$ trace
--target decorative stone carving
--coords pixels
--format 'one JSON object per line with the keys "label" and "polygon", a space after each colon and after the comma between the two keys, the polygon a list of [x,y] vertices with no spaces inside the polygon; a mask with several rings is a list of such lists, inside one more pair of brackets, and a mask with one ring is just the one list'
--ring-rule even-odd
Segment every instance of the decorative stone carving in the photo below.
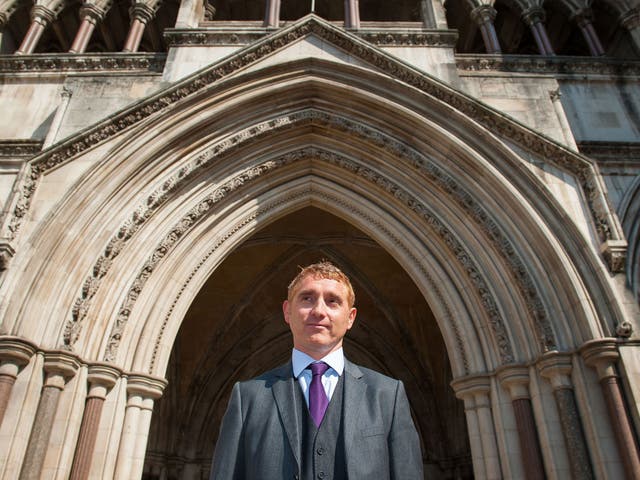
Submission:
{"label": "decorative stone carving", "polygon": [[[289,128],[301,122],[310,122],[347,131],[352,135],[360,136],[387,150],[436,183],[449,195],[457,201],[482,228],[503,257],[513,273],[520,291],[525,298],[541,343],[541,352],[553,349],[555,341],[545,310],[525,266],[508,239],[486,211],[448,175],[444,171],[409,147],[366,126],[316,110],[306,110],[269,121],[241,132],[217,145],[177,172],[133,212],[130,220],[122,226],[111,240],[83,285],[81,295],[76,301],[72,311],[72,317],[65,328],[63,342],[66,348],[71,348],[78,338],[84,318],[102,279],[125,244],[148,218],[165,202],[171,193],[222,154],[228,154],[243,143],[282,128]],[[492,320],[505,364],[513,361],[497,306],[490,293],[491,289],[484,283],[471,257],[437,218],[429,214],[419,199],[400,192],[401,188],[395,185],[372,170],[358,166],[351,162],[320,151],[312,151],[295,155],[316,155],[319,159],[333,163],[364,177],[379,186],[385,186],[391,195],[402,200],[419,215],[426,215],[426,220],[445,240],[468,272],[472,281],[477,287],[484,305]],[[110,343],[116,347],[120,342],[121,326],[125,324],[132,307],[153,268],[146,266],[144,275],[139,275],[135,288],[131,291],[122,307]],[[157,249],[152,263],[156,262],[166,254],[169,243],[173,244],[184,232],[179,229],[174,231],[169,239]],[[249,173],[249,177],[234,181],[235,186],[241,185],[278,165],[274,163]],[[200,211],[182,221],[180,225],[191,225],[194,215],[200,215],[208,210],[211,205],[199,207]],[[105,361],[113,361],[113,352],[105,354]],[[228,191],[236,189],[229,185]]]}
{"label": "decorative stone carving", "polygon": [[194,45],[201,46],[210,46],[233,45],[241,46],[249,44],[259,40],[267,35],[268,31],[263,28],[250,28],[230,30],[224,29],[217,30],[205,29],[164,29],[163,36],[169,47]]}
{"label": "decorative stone carving", "polygon": [[393,57],[369,48],[358,38],[325,22],[314,16],[310,16],[303,22],[282,30],[205,71],[189,78],[115,117],[105,120],[81,137],[61,144],[46,155],[35,160],[31,172],[23,182],[21,197],[16,204],[9,226],[9,233],[12,239],[17,233],[23,217],[30,205],[33,192],[40,174],[130,126],[176,102],[199,91],[218,80],[303,37],[312,33],[385,72],[449,105],[483,125],[491,131],[503,136],[530,151],[575,174],[579,174],[597,230],[603,242],[609,239],[622,239],[622,233],[613,226],[612,215],[601,187],[596,179],[593,165],[578,155],[551,140],[541,137],[538,133],[495,112],[482,104],[409,66],[398,62]]}
{"label": "decorative stone carving", "polygon": [[42,145],[42,141],[22,140],[0,140],[0,158],[5,157],[11,158],[24,157],[30,157],[35,155],[40,152]]}
{"label": "decorative stone carving", "polygon": [[[400,187],[371,169],[329,152],[323,152],[316,149],[304,149],[286,155],[275,161],[269,161],[242,173],[217,189],[206,199],[202,201],[180,220],[163,241],[155,250],[142,268],[120,309],[111,334],[104,361],[113,361],[122,336],[122,332],[134,305],[149,277],[161,260],[196,222],[210,211],[213,205],[238,188],[279,167],[307,158],[333,163],[362,177],[400,200],[425,219],[427,223],[447,244],[467,272],[472,283],[477,289],[478,294],[487,312],[503,361],[508,362],[513,361],[513,356],[503,321],[489,287],[483,279],[472,258],[445,225],[418,199],[408,194]],[[77,330],[80,326],[80,317],[76,317],[70,328],[76,328],[75,338],[77,338]],[[65,334],[65,343],[73,339]]]}
{"label": "decorative stone carving", "polygon": [[457,54],[455,57],[458,70],[463,72],[486,71],[548,74],[587,75],[623,76],[633,78],[640,76],[640,62],[618,59],[607,57],[595,59],[591,57],[578,57],[550,56],[542,57],[538,55],[489,55]]}
{"label": "decorative stone carving", "polygon": [[601,245],[601,251],[608,265],[610,271],[615,272],[624,272],[625,268],[627,249],[628,246],[626,241],[622,240],[609,240]]}
{"label": "decorative stone carving", "polygon": [[0,55],[0,72],[8,74],[27,73],[39,74],[43,72],[114,72],[121,71],[147,73],[160,73],[164,68],[166,57],[166,53],[105,54],[93,53],[91,54],[60,54],[50,55],[46,54],[30,55]]}
{"label": "decorative stone carving", "polygon": [[457,42],[458,36],[457,31],[448,31],[438,30],[426,31],[422,28],[419,32],[403,31],[396,31],[384,29],[374,31],[362,30],[354,32],[357,36],[366,41],[377,46],[387,47],[390,46],[429,46],[448,47],[453,48]]}
{"label": "decorative stone carving", "polygon": [[[453,327],[458,352],[461,357],[465,373],[470,373],[469,361],[458,320],[451,312],[444,296],[430,273],[416,256],[379,220],[358,209],[353,204],[347,204],[343,199],[324,194],[320,195],[329,204],[343,206],[388,238],[390,238],[392,243],[408,257],[426,279],[432,294],[438,299],[438,303],[445,312],[443,321]],[[227,234],[220,236],[214,245],[200,260],[193,270],[176,295],[164,319],[155,343],[148,370],[150,373],[155,371],[157,357],[164,332],[178,302],[196,274],[205,263],[232,234],[240,231],[244,226],[255,222],[275,208],[284,203],[294,202],[298,197],[305,198],[312,193],[312,189],[307,189],[289,195],[277,202],[273,202],[262,207],[256,212],[242,219],[229,229]]]}

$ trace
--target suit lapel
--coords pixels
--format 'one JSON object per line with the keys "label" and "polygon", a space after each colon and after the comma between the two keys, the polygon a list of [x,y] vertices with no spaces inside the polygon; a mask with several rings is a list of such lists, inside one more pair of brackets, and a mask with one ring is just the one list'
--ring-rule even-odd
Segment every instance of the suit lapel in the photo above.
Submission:
{"label": "suit lapel", "polygon": [[362,410],[361,403],[365,397],[367,386],[363,379],[363,375],[358,366],[345,359],[344,382],[343,419],[344,430],[345,454],[347,462],[347,473],[348,471],[350,457],[349,452],[354,443],[358,441],[357,437],[359,416]]}
{"label": "suit lapel", "polygon": [[295,404],[296,400],[294,388],[298,388],[292,372],[292,364],[289,362],[273,372],[277,379],[273,385],[272,390],[284,429],[299,469],[301,462],[301,423],[302,419],[299,410]]}

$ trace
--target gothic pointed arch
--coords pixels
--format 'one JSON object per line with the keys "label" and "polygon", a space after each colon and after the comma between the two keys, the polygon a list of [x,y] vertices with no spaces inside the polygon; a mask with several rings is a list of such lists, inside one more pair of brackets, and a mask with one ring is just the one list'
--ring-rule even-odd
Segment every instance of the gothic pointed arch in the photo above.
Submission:
{"label": "gothic pointed arch", "polygon": [[[482,359],[471,370],[504,363],[586,339],[596,331],[614,331],[616,314],[604,316],[586,304],[575,320],[550,324],[550,311],[568,311],[562,304],[575,304],[582,288],[571,279],[575,272],[559,270],[576,289],[557,292],[547,283],[546,272],[565,262],[563,249],[542,253],[553,246],[543,241],[534,249],[522,234],[544,237],[548,227],[569,242],[584,242],[551,213],[561,208],[537,181],[521,158],[492,135],[461,113],[417,90],[380,79],[383,86],[372,89],[359,68],[316,60],[303,60],[235,76],[195,95],[185,97],[161,115],[150,112],[137,119],[131,112],[121,115],[134,123],[114,137],[108,153],[63,201],[55,218],[73,213],[86,228],[85,235],[96,239],[90,255],[79,257],[77,270],[84,279],[59,283],[67,290],[55,292],[60,317],[35,335],[59,339],[65,348],[78,349],[85,355],[148,370],[153,347],[138,345],[136,338],[147,330],[139,320],[131,324],[129,318],[160,318],[148,311],[163,288],[145,287],[159,265],[172,265],[172,253],[178,244],[188,244],[203,223],[218,221],[217,201],[229,198],[260,198],[260,191],[252,191],[253,180],[260,178],[260,188],[269,192],[288,184],[287,172],[303,165],[297,175],[304,177],[307,167],[344,189],[362,185],[361,201],[370,196],[362,212],[390,203],[422,227],[399,224],[385,239],[406,237],[404,230],[414,231],[404,250],[411,251],[427,241],[429,253],[442,265],[453,263],[458,271],[449,288],[461,297],[460,311],[486,324],[491,335],[474,347]],[[116,188],[101,205],[84,211],[82,197],[107,182]],[[53,224],[38,232],[44,248],[61,248],[59,237],[45,233]],[[518,286],[508,295],[497,299],[493,286],[507,282]],[[405,97],[425,99],[423,109],[401,107]],[[536,193],[531,200],[513,192],[512,181]],[[55,253],[50,263],[33,271],[34,278],[56,269]],[[269,104],[273,94],[288,99],[279,112]],[[400,263],[409,271],[420,267],[408,256]],[[416,125],[410,132],[397,127],[400,114],[405,125]],[[506,318],[528,319],[523,323],[505,325]],[[451,114],[459,121],[451,141]],[[444,304],[432,292],[424,291],[431,302]],[[60,261],[66,262],[70,253],[66,247],[60,251]],[[36,313],[28,305],[21,312],[25,318]],[[328,104],[340,105],[340,112],[325,110]],[[117,268],[126,264],[129,272],[124,277]],[[153,367],[161,374],[165,360]],[[484,172],[480,178],[468,175],[472,171]],[[347,190],[335,200],[346,202]],[[394,98],[394,109],[382,106]],[[453,335],[446,340],[452,345],[458,342]],[[419,232],[429,232],[430,238],[420,238]],[[577,331],[569,326],[569,322],[582,326]],[[266,182],[274,171],[275,183]],[[499,208],[495,198],[505,202]]]}

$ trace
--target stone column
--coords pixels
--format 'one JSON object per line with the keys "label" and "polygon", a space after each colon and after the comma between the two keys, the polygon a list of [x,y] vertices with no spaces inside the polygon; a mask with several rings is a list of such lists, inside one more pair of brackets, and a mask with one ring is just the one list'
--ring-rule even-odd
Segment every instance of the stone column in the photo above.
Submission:
{"label": "stone column", "polygon": [[14,384],[20,371],[27,365],[36,351],[36,346],[28,341],[16,337],[4,336],[0,338],[0,426],[1,426]]}
{"label": "stone column", "polygon": [[96,364],[89,366],[87,379],[89,386],[86,402],[70,475],[69,480],[79,480],[89,478],[90,469],[99,427],[104,402],[109,391],[115,384],[121,373],[118,369],[108,364]]}
{"label": "stone column", "polygon": [[152,1],[140,2],[136,2],[131,11],[132,20],[129,32],[122,52],[137,52],[146,26],[149,21],[154,18],[160,5],[160,0],[150,0]]}
{"label": "stone column", "polygon": [[81,24],[69,51],[71,53],[84,53],[86,49],[97,24],[103,20],[111,5],[111,0],[92,3],[85,3],[80,9]]}
{"label": "stone column", "polygon": [[120,441],[115,474],[114,478],[120,480],[128,480],[132,478],[140,478],[142,473],[150,423],[154,400],[160,397],[167,383],[165,379],[138,374],[130,374],[127,380],[127,403],[125,412],[124,425]]}
{"label": "stone column", "polygon": [[624,28],[628,30],[633,41],[633,45],[636,53],[640,55],[640,7],[636,7],[630,9],[620,17],[620,23]]}
{"label": "stone column", "polygon": [[551,384],[559,415],[573,479],[593,479],[594,477],[589,454],[575,398],[570,374],[572,369],[571,359],[570,355],[557,352],[549,352],[537,363],[540,374],[548,380]]}
{"label": "stone column", "polygon": [[541,55],[555,55],[552,47],[544,24],[545,18],[545,11],[539,7],[534,7],[523,12],[522,18],[529,27],[534,37],[536,44]]}
{"label": "stone column", "polygon": [[502,385],[510,394],[516,422],[525,476],[528,480],[542,480],[546,479],[543,461],[529,390],[529,369],[525,366],[512,365],[503,367],[498,371],[498,377]]}
{"label": "stone column", "polygon": [[72,354],[63,351],[45,352],[44,365],[45,379],[27,447],[20,474],[20,480],[28,480],[40,478],[45,456],[48,448],[49,440],[58,405],[60,395],[66,384],[76,373],[80,365],[79,360]]}
{"label": "stone column", "polygon": [[620,356],[614,338],[593,340],[585,343],[581,350],[582,355],[586,364],[596,369],[607,407],[609,415],[625,470],[626,476],[629,480],[640,478],[640,457],[629,415],[626,409],[615,365]]}
{"label": "stone column", "polygon": [[345,24],[345,28],[352,29],[360,29],[359,0],[344,0]]}
{"label": "stone column", "polygon": [[445,11],[443,4],[443,0],[420,0],[419,5],[421,18],[424,28],[433,29],[446,29],[448,28]]}
{"label": "stone column", "polygon": [[490,480],[502,478],[501,470],[490,403],[490,377],[478,375],[455,380],[451,384],[454,389],[456,396],[464,401],[471,448],[475,480],[485,479]]}
{"label": "stone column", "polygon": [[486,49],[487,53],[492,54],[497,54],[501,53],[501,49],[493,23],[497,12],[491,5],[481,5],[471,10],[471,17],[478,25],[480,29]]}
{"label": "stone column", "polygon": [[587,43],[592,56],[601,56],[605,54],[604,49],[594,28],[591,20],[592,14],[591,9],[584,9],[574,15],[573,17],[582,32],[584,38]]}
{"label": "stone column", "polygon": [[19,48],[15,53],[18,54],[29,54],[33,53],[43,32],[48,25],[54,21],[62,9],[64,5],[62,0],[57,0],[44,4],[37,3],[31,10],[31,24]]}
{"label": "stone column", "polygon": [[5,40],[3,37],[4,32],[9,19],[16,9],[18,5],[18,0],[0,0],[0,55],[6,50]]}
{"label": "stone column", "polygon": [[267,0],[266,5],[265,20],[264,25],[265,27],[276,28],[279,26],[280,10],[281,0]]}

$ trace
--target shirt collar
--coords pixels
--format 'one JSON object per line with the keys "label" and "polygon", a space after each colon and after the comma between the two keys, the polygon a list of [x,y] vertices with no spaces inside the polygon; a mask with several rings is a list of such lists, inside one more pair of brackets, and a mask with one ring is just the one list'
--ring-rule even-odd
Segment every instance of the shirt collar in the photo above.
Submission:
{"label": "shirt collar", "polygon": [[[310,363],[316,362],[316,360],[305,353],[294,348],[292,352],[292,357],[293,373],[295,378],[298,378],[304,369],[307,368]],[[342,347],[341,347],[319,360],[318,361],[322,361],[328,364],[339,376],[342,375],[344,368],[344,356]]]}

